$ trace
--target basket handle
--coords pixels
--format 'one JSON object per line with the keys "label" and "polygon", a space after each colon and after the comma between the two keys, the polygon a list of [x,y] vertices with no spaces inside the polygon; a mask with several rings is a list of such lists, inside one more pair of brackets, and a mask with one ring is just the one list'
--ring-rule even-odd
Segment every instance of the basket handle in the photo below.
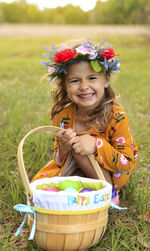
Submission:
{"label": "basket handle", "polygon": [[[18,148],[18,152],[17,154],[19,169],[21,176],[23,182],[28,196],[29,200],[32,200],[32,190],[30,189],[30,185],[28,177],[25,169],[23,157],[23,146],[25,141],[28,136],[34,133],[42,131],[54,131],[54,132],[60,129],[59,127],[53,126],[40,126],[42,127],[38,127],[32,130],[26,134],[19,144]],[[89,154],[88,157],[92,164],[94,168],[99,179],[104,180],[106,180],[105,179],[100,167],[95,159],[94,155],[93,154]]]}

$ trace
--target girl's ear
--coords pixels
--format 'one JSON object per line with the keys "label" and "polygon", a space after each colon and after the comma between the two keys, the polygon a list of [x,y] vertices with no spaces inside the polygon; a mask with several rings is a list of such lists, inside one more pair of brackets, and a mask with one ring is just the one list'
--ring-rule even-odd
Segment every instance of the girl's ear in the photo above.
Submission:
{"label": "girl's ear", "polygon": [[106,76],[106,80],[104,86],[106,88],[109,86],[110,82],[110,73],[108,73],[104,76]]}

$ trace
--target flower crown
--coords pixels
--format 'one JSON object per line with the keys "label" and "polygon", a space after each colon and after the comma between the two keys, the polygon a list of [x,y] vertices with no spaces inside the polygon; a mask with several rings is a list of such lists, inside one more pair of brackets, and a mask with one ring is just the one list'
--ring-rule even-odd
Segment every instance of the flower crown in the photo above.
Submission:
{"label": "flower crown", "polygon": [[98,45],[92,43],[89,39],[87,39],[87,43],[84,43],[74,49],[75,50],[71,49],[66,48],[66,49],[62,48],[59,50],[56,49],[54,45],[52,45],[53,50],[49,50],[46,46],[44,48],[48,51],[48,55],[44,53],[43,55],[48,58],[48,62],[41,61],[41,63],[43,63],[45,67],[48,67],[48,73],[46,74],[50,80],[49,79],[50,83],[54,77],[59,77],[63,74],[67,74],[67,69],[68,65],[84,61],[90,62],[91,65],[95,72],[100,72],[102,69],[106,75],[107,72],[120,71],[119,67],[120,65],[120,59],[114,60],[115,55],[118,56],[118,54],[116,55],[114,51],[111,47],[111,45],[108,46],[104,48],[101,48],[102,45],[107,39],[100,43],[99,47]]}

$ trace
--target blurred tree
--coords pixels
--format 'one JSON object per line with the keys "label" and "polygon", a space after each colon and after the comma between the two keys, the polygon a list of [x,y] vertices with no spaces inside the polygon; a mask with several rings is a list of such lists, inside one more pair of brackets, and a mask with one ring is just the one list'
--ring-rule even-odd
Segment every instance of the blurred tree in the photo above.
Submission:
{"label": "blurred tree", "polygon": [[2,13],[3,11],[4,18],[6,22],[15,23],[19,23],[26,22],[26,6],[23,5],[19,2],[13,2],[9,4],[3,3],[2,2],[1,9]]}
{"label": "blurred tree", "polygon": [[110,13],[111,9],[110,11],[109,1],[104,2],[102,1],[98,1],[97,0],[96,5],[93,11],[92,11],[95,18],[95,22],[98,24],[108,24],[112,23],[112,21],[110,17]]}
{"label": "blurred tree", "polygon": [[87,22],[86,17],[86,15],[87,17],[86,12],[83,12],[80,7],[77,6],[75,7],[70,4],[66,5],[63,9],[62,7],[63,10],[63,13],[66,25],[67,24],[86,24]]}
{"label": "blurred tree", "polygon": [[54,9],[44,9],[43,13],[44,21],[52,24],[84,24],[87,22],[86,18],[87,14],[80,9],[79,7],[75,7],[70,4],[64,7],[58,7]]}
{"label": "blurred tree", "polygon": [[46,23],[53,24],[54,22],[54,18],[56,13],[55,9],[53,9],[45,8],[43,11],[43,22]]}
{"label": "blurred tree", "polygon": [[55,13],[53,19],[53,24],[65,24],[66,22],[65,23],[64,9],[63,7],[58,7],[55,9]]}
{"label": "blurred tree", "polygon": [[20,1],[9,3],[0,3],[0,23],[4,22],[17,23],[38,23],[61,24],[150,24],[150,0],[108,0],[104,2],[101,0],[97,0],[95,8],[93,10],[86,12],[82,11],[80,7],[76,6],[76,7],[69,4],[64,7],[58,7],[54,9],[50,9],[46,8],[41,12],[36,5],[31,5],[27,4],[26,0],[18,0]]}
{"label": "blurred tree", "polygon": [[5,22],[4,12],[3,11],[2,7],[2,3],[0,3],[0,24]]}
{"label": "blurred tree", "polygon": [[132,0],[132,2],[131,2],[128,0],[126,5],[127,9],[127,15],[129,12],[129,22],[132,23],[146,24],[150,24],[150,1],[148,0],[138,0],[135,2]]}
{"label": "blurred tree", "polygon": [[108,0],[108,10],[111,22],[117,24],[144,24],[149,23],[150,15],[150,1],[148,0],[118,0]]}
{"label": "blurred tree", "polygon": [[26,14],[27,16],[27,21],[30,23],[42,23],[43,21],[43,16],[41,12],[37,7],[36,5],[31,5],[31,4],[27,6]]}
{"label": "blurred tree", "polygon": [[95,10],[94,9],[89,11],[88,10],[87,17],[87,24],[96,24],[97,23],[96,20]]}

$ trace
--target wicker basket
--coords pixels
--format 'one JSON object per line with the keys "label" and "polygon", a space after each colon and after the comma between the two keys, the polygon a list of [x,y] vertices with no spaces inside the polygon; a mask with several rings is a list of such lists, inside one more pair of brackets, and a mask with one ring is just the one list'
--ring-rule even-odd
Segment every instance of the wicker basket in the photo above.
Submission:
{"label": "wicker basket", "polygon": [[[102,237],[106,229],[108,218],[108,208],[95,212],[90,212],[82,213],[77,215],[72,214],[68,214],[63,215],[59,214],[51,213],[51,210],[46,210],[45,214],[38,209],[39,208],[34,208],[37,214],[36,230],[34,240],[36,244],[46,250],[59,251],[63,251],[82,250],[90,247],[98,243]],[[32,200],[33,196],[32,191],[30,187],[29,180],[25,168],[23,158],[23,144],[27,137],[33,133],[41,131],[47,131],[51,132],[59,129],[58,127],[50,126],[43,126],[34,129],[27,134],[22,140],[19,145],[18,150],[18,160],[19,168],[26,192],[32,206],[34,206]],[[101,170],[93,155],[88,155],[89,158],[100,180],[105,180]],[[33,215],[28,215],[28,222],[31,229],[33,222]]]}

